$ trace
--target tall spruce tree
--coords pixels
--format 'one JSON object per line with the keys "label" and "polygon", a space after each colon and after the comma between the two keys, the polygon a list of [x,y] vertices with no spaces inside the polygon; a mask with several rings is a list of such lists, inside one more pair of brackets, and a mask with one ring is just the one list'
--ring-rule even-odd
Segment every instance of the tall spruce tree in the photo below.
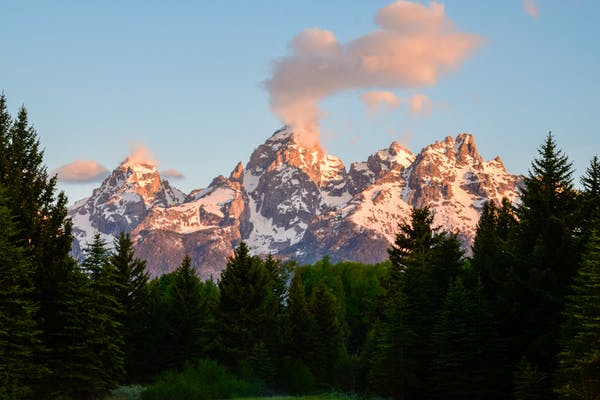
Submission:
{"label": "tall spruce tree", "polygon": [[431,335],[437,311],[441,308],[451,281],[456,278],[462,263],[463,255],[456,235],[443,232],[433,226],[433,216],[428,208],[414,208],[411,213],[410,221],[401,223],[395,242],[388,251],[391,263],[390,274],[387,285],[386,308],[393,304],[398,289],[402,291],[406,301],[405,312],[401,314],[405,321],[392,322],[401,327],[403,323],[412,331],[414,339],[409,347],[405,347],[407,364],[412,366],[415,379],[411,380],[412,387],[408,388],[408,395],[426,396],[431,387],[430,382],[431,361],[433,357]]}
{"label": "tall spruce tree", "polygon": [[106,390],[114,387],[124,379],[124,363],[125,359],[121,320],[123,312],[122,306],[118,301],[115,295],[114,288],[118,285],[114,268],[109,262],[110,253],[100,235],[96,233],[92,242],[84,251],[85,257],[81,265],[83,271],[88,278],[90,286],[91,307],[94,328],[93,337],[90,338],[90,344],[93,348],[101,364],[101,370],[97,377],[104,381]]}
{"label": "tall spruce tree", "polygon": [[35,130],[30,126],[26,109],[21,107],[16,119],[11,119],[6,108],[6,97],[2,94],[0,100],[0,182],[7,200],[5,204],[13,218],[16,234],[14,241],[22,243],[25,257],[30,266],[31,273],[30,277],[33,284],[32,298],[39,308],[38,316],[38,327],[44,332],[40,337],[46,350],[37,355],[36,362],[41,368],[50,370],[50,374],[46,378],[34,385],[34,397],[44,398],[53,393],[67,393],[71,390],[70,383],[59,373],[60,369],[74,367],[69,364],[72,358],[67,358],[58,363],[61,354],[66,354],[69,344],[56,338],[69,336],[68,327],[72,325],[62,307],[64,298],[63,289],[76,276],[77,266],[71,259],[69,255],[72,243],[71,224],[67,217],[67,200],[63,193],[56,193],[56,177],[49,177],[43,161],[43,154]]}
{"label": "tall spruce tree", "polygon": [[600,237],[595,230],[591,235],[579,269],[572,287],[572,292],[567,298],[564,314],[565,318],[563,326],[561,351],[558,356],[558,364],[556,393],[563,399],[574,399],[591,400],[600,398]]}
{"label": "tall spruce tree", "polygon": [[518,316],[517,311],[520,307],[515,298],[516,282],[513,277],[513,273],[515,262],[515,245],[514,240],[518,223],[512,206],[507,199],[503,199],[501,205],[497,206],[490,202],[485,203],[478,225],[477,232],[474,242],[471,263],[476,285],[480,285],[480,295],[483,301],[488,304],[490,313],[494,316],[498,339],[494,346],[498,353],[506,356],[496,358],[494,363],[488,364],[494,369],[489,371],[494,378],[498,392],[505,398],[510,396],[513,365],[517,362],[520,355],[519,344],[519,337],[515,335],[515,328],[514,323]]}
{"label": "tall spruce tree", "polygon": [[129,234],[121,232],[114,242],[115,248],[114,252],[109,258],[109,264],[114,276],[114,290],[113,294],[122,310],[119,322],[121,326],[121,333],[124,341],[125,365],[126,374],[131,377],[135,375],[135,371],[144,367],[147,354],[144,348],[144,335],[147,331],[148,283],[149,276],[146,270],[146,262],[135,257],[132,241]]}
{"label": "tall spruce tree", "polygon": [[191,263],[191,259],[187,254],[173,274],[172,284],[169,289],[169,342],[172,347],[170,365],[174,367],[181,367],[186,360],[201,357],[201,337],[203,324],[202,293],[202,284]]}
{"label": "tall spruce tree", "polygon": [[416,360],[412,356],[416,339],[415,333],[408,324],[407,311],[407,299],[399,285],[389,289],[386,295],[386,304],[384,312],[375,332],[375,350],[371,362],[369,376],[370,391],[378,395],[391,396],[398,399],[409,398],[410,394],[414,392],[419,385],[416,373],[417,368],[415,364]]}
{"label": "tall spruce tree", "polygon": [[486,304],[481,295],[481,287],[470,288],[464,287],[461,279],[457,278],[451,286],[435,323],[432,335],[434,354],[432,372],[432,381],[437,397],[445,399],[456,399],[505,398],[498,388],[499,384],[497,377],[494,373],[501,353],[497,341],[496,330]]}
{"label": "tall spruce tree", "polygon": [[569,160],[557,147],[554,137],[549,133],[539,151],[539,155],[532,163],[532,168],[525,180],[525,185],[517,211],[519,220],[517,257],[515,261],[514,277],[516,301],[519,306],[519,314],[514,322],[519,344],[513,359],[518,359],[518,353],[522,354],[547,373],[553,369],[558,348],[557,338],[560,330],[561,312],[563,302],[578,263],[577,240],[575,233],[578,227],[576,194],[572,184],[573,167]]}
{"label": "tall spruce tree", "polygon": [[0,365],[0,398],[14,399],[29,398],[32,394],[33,384],[49,372],[39,363],[38,359],[42,350],[41,333],[37,321],[38,306],[31,298],[33,287],[31,280],[31,265],[25,254],[24,246],[17,232],[9,210],[5,204],[6,200],[0,187]]}
{"label": "tall spruce tree", "polygon": [[291,281],[287,307],[287,316],[289,327],[288,351],[291,356],[306,363],[311,357],[313,350],[313,346],[311,342],[311,333],[313,329],[314,321],[309,309],[305,291],[300,274],[296,271]]}
{"label": "tall spruce tree", "polygon": [[273,326],[273,322],[279,307],[278,300],[274,294],[274,283],[271,275],[260,258],[249,254],[249,249],[245,243],[241,242],[230,258],[218,284],[220,296],[220,304],[217,323],[220,334],[219,341],[220,353],[226,363],[233,367],[238,367],[250,361],[256,349],[260,349],[260,343],[266,343],[268,336],[273,334],[268,328]]}
{"label": "tall spruce tree", "polygon": [[336,307],[336,301],[326,285],[322,281],[314,290],[311,297],[309,308],[314,322],[311,333],[312,355],[309,366],[313,373],[318,384],[333,385],[334,368],[344,353],[344,341],[343,334]]}
{"label": "tall spruce tree", "polygon": [[47,339],[53,350],[49,357],[49,365],[53,372],[51,378],[54,383],[48,382],[43,398],[65,398],[69,399],[90,398],[106,393],[109,388],[114,387],[114,382],[107,382],[101,357],[97,354],[99,337],[97,334],[98,322],[93,295],[88,277],[79,268],[75,267],[68,270],[66,275],[58,284],[55,302],[57,309],[56,318],[62,323],[62,329],[47,333]]}
{"label": "tall spruce tree", "polygon": [[600,161],[598,156],[594,156],[581,179],[581,183],[583,187],[581,206],[581,214],[583,236],[582,245],[584,247],[593,229],[598,226],[600,219]]}

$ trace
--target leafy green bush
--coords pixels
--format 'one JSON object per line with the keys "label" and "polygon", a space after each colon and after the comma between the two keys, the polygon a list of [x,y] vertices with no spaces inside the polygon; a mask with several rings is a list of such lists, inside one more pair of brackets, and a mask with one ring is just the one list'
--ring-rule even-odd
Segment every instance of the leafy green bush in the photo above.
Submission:
{"label": "leafy green bush", "polygon": [[214,361],[210,360],[201,360],[194,363],[186,363],[182,372],[169,371],[159,376],[155,382],[142,393],[142,400],[161,400],[165,399],[178,400],[222,399],[237,396],[246,396],[259,394],[261,389],[259,385],[241,380],[232,375],[223,367]]}

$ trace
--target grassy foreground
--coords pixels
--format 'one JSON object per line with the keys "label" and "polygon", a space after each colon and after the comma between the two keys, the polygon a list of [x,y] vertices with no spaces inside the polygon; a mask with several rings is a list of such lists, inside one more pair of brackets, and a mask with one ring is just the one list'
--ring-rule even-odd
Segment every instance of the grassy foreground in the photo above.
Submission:
{"label": "grassy foreground", "polygon": [[332,393],[330,394],[313,395],[305,396],[296,396],[262,397],[251,397],[237,398],[232,400],[355,400],[358,398],[356,396],[340,394]]}

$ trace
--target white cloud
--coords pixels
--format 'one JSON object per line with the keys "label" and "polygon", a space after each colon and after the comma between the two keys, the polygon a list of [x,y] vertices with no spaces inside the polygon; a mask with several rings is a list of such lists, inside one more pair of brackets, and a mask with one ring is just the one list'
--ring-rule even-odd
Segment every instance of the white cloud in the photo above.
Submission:
{"label": "white cloud", "polygon": [[59,180],[66,182],[81,182],[79,183],[88,182],[95,182],[100,181],[106,177],[109,171],[106,168],[95,161],[87,160],[76,160],[55,170]]}
{"label": "white cloud", "polygon": [[319,119],[322,113],[318,105],[319,101],[333,94],[348,90],[368,88],[395,89],[409,89],[433,85],[448,71],[458,68],[460,64],[481,42],[480,36],[459,31],[446,15],[443,4],[432,2],[427,6],[403,0],[398,0],[378,11],[375,20],[380,28],[347,43],[340,43],[332,32],[317,28],[310,28],[297,35],[289,45],[291,54],[274,62],[272,77],[265,83],[270,96],[270,107],[285,123],[292,126],[311,142],[318,140]]}
{"label": "white cloud", "polygon": [[160,175],[164,177],[175,179],[180,179],[184,178],[184,174],[181,172],[175,169],[167,169],[165,170],[160,172]]}
{"label": "white cloud", "polygon": [[524,0],[523,3],[523,10],[524,10],[526,14],[533,18],[538,18],[539,16],[539,10],[537,4],[532,0]]}
{"label": "white cloud", "polygon": [[361,99],[367,108],[369,114],[374,115],[380,112],[394,109],[398,107],[400,103],[400,99],[393,93],[388,91],[369,91],[361,95]]}

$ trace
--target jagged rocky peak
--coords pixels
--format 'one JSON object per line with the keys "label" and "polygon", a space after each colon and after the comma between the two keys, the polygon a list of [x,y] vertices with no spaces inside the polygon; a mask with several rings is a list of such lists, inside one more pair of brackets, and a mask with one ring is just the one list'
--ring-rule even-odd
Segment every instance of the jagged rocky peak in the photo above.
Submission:
{"label": "jagged rocky peak", "polygon": [[240,184],[243,180],[244,168],[242,162],[238,162],[238,163],[234,169],[230,174],[230,175],[229,179],[234,182],[239,182]]}
{"label": "jagged rocky peak", "polygon": [[353,183],[353,194],[358,193],[390,171],[397,175],[403,170],[409,167],[415,161],[416,157],[413,153],[395,140],[388,148],[379,150],[370,156],[366,162],[352,162],[349,173]]}
{"label": "jagged rocky peak", "polygon": [[[327,186],[329,182],[339,180],[339,176],[346,173],[345,166],[339,158],[325,153],[317,142],[307,141],[295,133],[291,127],[286,126],[276,132],[263,144],[254,151],[247,166],[246,175],[258,176],[268,172],[276,171],[289,167],[302,171],[309,176],[310,180],[316,183],[320,187]],[[253,190],[254,185],[250,184],[249,191]]]}
{"label": "jagged rocky peak", "polygon": [[437,168],[445,169],[454,167],[471,165],[479,168],[483,163],[483,159],[478,153],[474,138],[471,134],[465,133],[461,133],[454,138],[448,135],[442,142],[437,141],[433,144],[426,146],[417,156],[415,160],[415,164],[424,164],[428,167],[430,162],[435,162]]}
{"label": "jagged rocky peak", "polygon": [[415,155],[409,150],[394,140],[391,144],[387,150],[381,150],[376,153],[381,159],[387,161],[391,164],[398,164],[406,168],[415,161]]}
{"label": "jagged rocky peak", "polygon": [[167,180],[161,179],[156,163],[151,160],[137,160],[132,158],[128,158],[121,163],[103,183],[100,190],[108,194],[113,195],[119,193],[129,193],[139,195],[144,204],[148,208],[154,205],[168,206],[180,203],[184,201],[185,195],[177,189],[171,186]]}
{"label": "jagged rocky peak", "polygon": [[454,150],[457,162],[462,164],[469,163],[482,164],[483,160],[478,152],[473,135],[466,133],[462,133],[457,136],[455,141]]}
{"label": "jagged rocky peak", "polygon": [[[104,196],[98,201],[103,202],[107,201],[109,197],[119,193],[125,193],[138,194],[147,206],[151,205],[154,202],[156,194],[161,191],[162,187],[160,176],[155,163],[148,161],[139,162],[128,158],[120,164],[102,184],[98,191]],[[97,197],[95,192],[92,197]]]}

